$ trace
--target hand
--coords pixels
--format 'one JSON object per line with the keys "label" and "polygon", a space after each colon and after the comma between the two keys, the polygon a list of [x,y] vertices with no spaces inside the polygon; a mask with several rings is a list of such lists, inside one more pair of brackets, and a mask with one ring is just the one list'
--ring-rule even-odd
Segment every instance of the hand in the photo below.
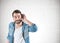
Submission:
{"label": "hand", "polygon": [[5,43],[10,43],[8,39],[7,38],[7,42]]}
{"label": "hand", "polygon": [[23,13],[23,18],[21,18],[23,22],[26,22],[27,19],[25,15]]}
{"label": "hand", "polygon": [[22,21],[30,26],[33,25],[31,24],[33,23],[28,20],[27,19],[25,15],[23,15],[24,17],[23,16]]}

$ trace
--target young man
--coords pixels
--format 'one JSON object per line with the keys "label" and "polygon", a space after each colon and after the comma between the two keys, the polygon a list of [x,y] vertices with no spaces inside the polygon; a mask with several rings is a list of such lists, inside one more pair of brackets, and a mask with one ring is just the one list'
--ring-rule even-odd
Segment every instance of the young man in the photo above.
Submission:
{"label": "young man", "polygon": [[14,22],[11,22],[9,25],[9,30],[7,38],[8,39],[7,43],[29,43],[29,32],[36,32],[37,30],[37,26],[33,23],[28,20],[27,19],[25,15],[23,14],[18,10],[14,10],[12,14],[12,15]]}

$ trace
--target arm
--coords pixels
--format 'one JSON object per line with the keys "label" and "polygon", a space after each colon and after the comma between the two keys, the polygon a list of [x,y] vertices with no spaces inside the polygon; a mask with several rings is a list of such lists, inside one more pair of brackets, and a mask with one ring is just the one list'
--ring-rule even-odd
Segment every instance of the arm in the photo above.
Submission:
{"label": "arm", "polygon": [[9,43],[9,36],[10,38],[9,34],[9,32],[7,38],[7,43]]}
{"label": "arm", "polygon": [[11,24],[10,22],[8,29],[9,29],[7,39],[7,43],[11,43],[9,42],[10,40],[10,24]]}
{"label": "arm", "polygon": [[27,17],[25,15],[24,18],[22,21],[26,23],[28,26],[28,31],[31,32],[36,32],[37,31],[37,27],[36,24],[35,24],[25,18]]}

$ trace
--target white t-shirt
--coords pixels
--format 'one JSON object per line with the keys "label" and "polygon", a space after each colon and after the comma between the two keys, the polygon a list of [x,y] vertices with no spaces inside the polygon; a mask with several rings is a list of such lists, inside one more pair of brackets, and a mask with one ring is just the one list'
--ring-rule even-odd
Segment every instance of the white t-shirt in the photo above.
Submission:
{"label": "white t-shirt", "polygon": [[14,37],[14,43],[25,43],[24,39],[22,35],[22,27],[18,28],[15,28]]}

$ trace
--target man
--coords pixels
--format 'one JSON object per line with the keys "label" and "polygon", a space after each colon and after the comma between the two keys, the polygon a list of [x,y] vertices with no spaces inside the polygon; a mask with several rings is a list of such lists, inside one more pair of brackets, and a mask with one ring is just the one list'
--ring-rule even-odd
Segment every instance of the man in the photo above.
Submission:
{"label": "man", "polygon": [[14,10],[12,14],[12,15],[14,22],[11,22],[9,25],[9,30],[7,38],[8,39],[7,43],[29,43],[29,32],[36,32],[37,30],[37,26],[33,23],[28,20],[27,19],[25,15],[23,14],[18,10]]}

